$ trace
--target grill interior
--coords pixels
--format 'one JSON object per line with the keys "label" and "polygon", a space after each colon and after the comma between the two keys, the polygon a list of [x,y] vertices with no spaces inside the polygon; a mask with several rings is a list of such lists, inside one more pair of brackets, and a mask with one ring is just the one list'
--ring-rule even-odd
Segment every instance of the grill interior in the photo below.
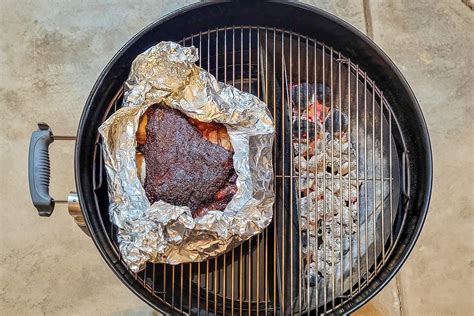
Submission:
{"label": "grill interior", "polygon": [[[252,26],[232,26],[194,34],[182,39],[181,44],[186,46],[195,45],[200,51],[199,65],[210,72],[219,80],[256,95],[266,103],[274,118],[276,131],[274,151],[275,189],[276,197],[273,222],[265,231],[245,242],[228,253],[201,263],[182,264],[176,266],[148,263],[146,269],[136,274],[123,267],[123,273],[136,280],[160,302],[168,305],[178,312],[189,314],[288,314],[309,312],[328,313],[348,301],[369,285],[384,265],[396,243],[405,221],[409,179],[406,175],[405,143],[395,116],[383,93],[359,66],[333,49],[314,39],[280,29]],[[314,174],[314,188],[307,188],[319,193],[318,186],[323,187],[323,192],[334,192],[337,186],[348,191],[329,201],[325,198],[308,205],[306,215],[301,211],[305,192],[297,189],[310,174],[301,170],[301,156],[294,158],[295,145],[307,145],[319,135],[335,140],[343,129],[349,145],[349,166],[354,165],[346,176],[335,171],[337,163],[342,161],[342,140],[323,161],[323,172]],[[103,212],[100,216],[119,255],[115,237],[116,227],[110,224],[107,211],[105,176],[102,159],[96,159],[98,178],[95,182],[96,200]],[[309,93],[293,87],[306,83],[314,87],[314,97],[322,106],[321,125],[314,124],[314,130],[302,124],[311,97]],[[346,216],[344,204],[355,199],[353,219],[345,229],[336,229]],[[334,246],[328,251],[320,251],[324,260],[313,259],[317,267],[316,281],[308,268],[312,255],[330,244]],[[315,229],[324,231],[312,244],[309,231],[310,212],[317,218]],[[121,88],[108,106],[110,115],[121,106],[123,92]],[[317,214],[320,206],[336,215]],[[341,244],[339,251],[334,250],[335,240]],[[351,191],[351,183],[355,183],[356,192]],[[322,141],[324,152],[329,142]]]}

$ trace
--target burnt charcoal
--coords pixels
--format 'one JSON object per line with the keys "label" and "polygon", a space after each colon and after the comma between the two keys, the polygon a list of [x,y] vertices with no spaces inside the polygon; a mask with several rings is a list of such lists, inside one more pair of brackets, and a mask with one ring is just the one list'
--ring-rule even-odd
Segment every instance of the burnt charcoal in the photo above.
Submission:
{"label": "burnt charcoal", "polygon": [[316,97],[319,102],[320,103],[326,105],[324,106],[329,106],[330,104],[331,94],[331,90],[329,86],[324,85],[320,83],[317,83],[316,86]]}
{"label": "burnt charcoal", "polygon": [[301,109],[308,107],[307,106],[309,102],[310,105],[313,101],[314,93],[314,85],[309,84],[305,82],[302,82],[302,83],[294,85],[291,87],[292,91],[292,99],[293,107],[297,109],[299,105]]}
{"label": "burnt charcoal", "polygon": [[297,120],[299,119],[295,119],[293,122],[293,137],[298,137],[298,133],[299,133],[301,138],[305,138],[308,136],[309,139],[314,139],[315,137],[316,127],[316,123],[303,119]]}
{"label": "burnt charcoal", "polygon": [[308,235],[307,231],[302,231],[301,234],[301,245],[304,249],[305,248],[308,246]]}
{"label": "burnt charcoal", "polygon": [[309,274],[309,285],[312,287],[317,285],[318,277],[318,276],[313,273]]}
{"label": "burnt charcoal", "polygon": [[[145,191],[150,203],[160,200],[179,206],[188,206],[193,212],[201,206],[214,202],[216,193],[226,185],[230,176],[234,174],[232,158],[232,153],[217,145],[205,139],[201,134],[187,119],[182,113],[163,105],[154,105],[147,112],[148,119],[146,127],[146,141],[143,149],[146,165]],[[228,193],[225,199],[218,201],[222,204],[229,202]]]}
{"label": "burnt charcoal", "polygon": [[[319,245],[323,245],[324,244],[324,240],[322,236],[318,236],[318,242],[317,240],[318,244]],[[321,232],[322,234],[322,231]]]}
{"label": "burnt charcoal", "polygon": [[291,86],[292,99],[292,103],[294,108],[298,108],[298,101],[299,99],[300,108],[306,108],[307,103],[312,104],[314,101],[315,94],[318,102],[327,106],[331,105],[330,104],[331,96],[331,89],[329,86],[318,83],[310,83],[302,82],[302,83]]}
{"label": "burnt charcoal", "polygon": [[341,129],[343,131],[341,132],[346,132],[348,127],[348,120],[347,115],[343,113],[335,109],[334,109],[331,114],[326,117],[325,124],[325,128],[327,132],[332,133],[330,132],[339,133]]}

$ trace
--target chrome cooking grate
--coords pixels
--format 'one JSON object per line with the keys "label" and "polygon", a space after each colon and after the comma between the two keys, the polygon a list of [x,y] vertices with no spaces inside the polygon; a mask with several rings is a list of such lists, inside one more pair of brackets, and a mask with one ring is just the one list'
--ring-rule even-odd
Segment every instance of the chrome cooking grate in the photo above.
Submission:
{"label": "chrome cooking grate", "polygon": [[[228,253],[201,263],[182,264],[176,266],[148,263],[145,270],[139,273],[127,272],[156,298],[183,314],[297,314],[316,310],[324,315],[347,302],[370,284],[390,255],[405,222],[405,214],[401,207],[401,181],[409,181],[400,170],[405,170],[404,145],[396,119],[383,93],[359,66],[324,44],[302,35],[279,29],[251,26],[233,26],[194,34],[179,42],[185,46],[194,45],[199,49],[200,56],[199,65],[215,75],[217,79],[254,94],[266,102],[274,117],[276,132],[274,155],[275,183],[276,197],[273,222],[265,231],[245,242]],[[316,165],[313,177],[308,166],[305,171],[301,163],[309,154],[295,156],[296,149],[318,144],[318,136],[324,154],[321,173]],[[120,107],[123,94],[122,88],[110,103],[110,115]],[[345,175],[341,173],[344,149],[348,154],[349,173]],[[322,190],[322,196],[304,206],[302,202],[313,191],[317,193]],[[115,227],[102,214],[105,223],[110,226],[110,240],[115,240]],[[314,183],[302,191],[302,180]],[[305,124],[313,107],[313,121]],[[314,94],[308,89],[301,89],[302,83],[311,86]],[[328,158],[326,146],[332,146]],[[311,229],[317,232],[314,239],[311,235]],[[310,263],[317,267],[311,273]],[[339,252],[335,249],[339,239]],[[345,217],[349,224],[343,225]]]}

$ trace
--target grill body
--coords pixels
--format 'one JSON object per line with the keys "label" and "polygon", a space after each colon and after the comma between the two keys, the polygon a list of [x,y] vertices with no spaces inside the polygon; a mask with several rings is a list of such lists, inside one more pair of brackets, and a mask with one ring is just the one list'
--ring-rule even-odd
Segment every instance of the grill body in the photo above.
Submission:
{"label": "grill body", "polygon": [[[427,212],[431,189],[432,165],[429,137],[421,111],[411,89],[395,66],[375,44],[351,26],[323,11],[299,4],[268,1],[252,3],[218,2],[196,4],[178,11],[152,24],[134,37],[117,53],[101,74],[88,99],[79,125],[75,159],[76,184],[84,216],[94,242],[108,264],[126,286],[151,306],[164,313],[215,314],[285,314],[315,311],[322,313],[350,313],[374,296],[396,273],[408,256],[420,232]],[[101,123],[120,106],[123,82],[127,79],[131,63],[137,55],[162,40],[171,40],[200,48],[201,65],[222,81],[230,83],[243,90],[252,92],[272,106],[277,129],[276,153],[274,158],[277,198],[274,223],[264,232],[225,255],[202,263],[171,266],[150,264],[139,274],[132,274],[121,261],[114,239],[114,228],[108,220],[108,202],[98,129]],[[331,87],[330,98],[322,97],[329,107],[349,114],[349,132],[356,145],[356,160],[363,169],[355,173],[364,180],[358,195],[360,211],[356,241],[373,229],[358,262],[352,260],[352,250],[360,247],[351,243],[349,252],[341,252],[342,262],[349,262],[349,267],[337,266],[327,279],[310,288],[299,275],[305,275],[301,257],[301,216],[292,210],[296,196],[286,179],[296,179],[289,149],[292,145],[283,141],[292,137],[287,124],[292,124],[288,108],[292,93],[288,87],[297,82],[319,82]],[[376,207],[375,197],[378,184],[381,191],[381,205]],[[333,135],[337,124],[329,127]]]}

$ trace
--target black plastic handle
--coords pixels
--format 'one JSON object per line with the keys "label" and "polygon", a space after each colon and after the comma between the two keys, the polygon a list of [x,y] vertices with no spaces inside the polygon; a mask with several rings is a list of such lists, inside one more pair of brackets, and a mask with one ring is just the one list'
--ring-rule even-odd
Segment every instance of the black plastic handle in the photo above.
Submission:
{"label": "black plastic handle", "polygon": [[51,128],[45,123],[38,123],[38,130],[33,132],[30,141],[28,167],[29,185],[31,197],[33,204],[37,209],[39,216],[43,216],[50,217],[54,209],[55,203],[54,199],[49,194],[50,170],[49,145],[55,140]]}

